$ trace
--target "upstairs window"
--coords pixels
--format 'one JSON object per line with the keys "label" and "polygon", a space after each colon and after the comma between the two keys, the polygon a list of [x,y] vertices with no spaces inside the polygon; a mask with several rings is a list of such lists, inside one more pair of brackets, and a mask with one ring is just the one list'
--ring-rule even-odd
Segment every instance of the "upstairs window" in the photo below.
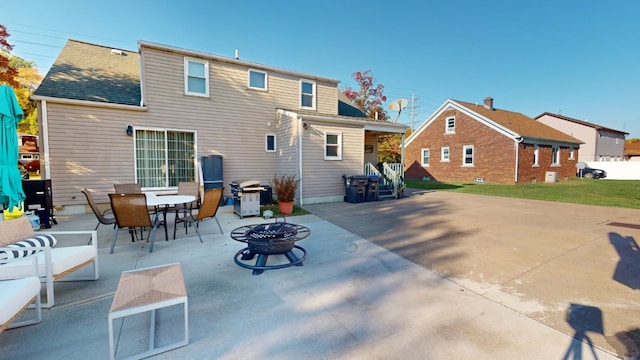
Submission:
{"label": "upstairs window", "polygon": [[209,97],[209,62],[185,58],[184,61],[184,70],[185,94]]}
{"label": "upstairs window", "polygon": [[254,70],[249,69],[248,74],[248,84],[249,88],[253,89],[262,90],[267,90],[268,85],[267,82],[267,73],[262,71]]}
{"label": "upstairs window", "polygon": [[447,117],[446,120],[446,126],[445,133],[455,133],[455,117],[451,116],[453,117]]}
{"label": "upstairs window", "polygon": [[473,166],[474,164],[474,149],[473,145],[465,145],[463,148],[463,166]]}
{"label": "upstairs window", "polygon": [[316,106],[316,99],[315,95],[316,91],[316,83],[311,81],[301,80],[300,83],[301,100],[300,107],[304,109],[311,109],[315,110]]}
{"label": "upstairs window", "polygon": [[424,148],[426,149],[422,149],[422,166],[429,166],[430,160],[430,149],[428,148]]}
{"label": "upstairs window", "polygon": [[342,133],[331,133],[327,132],[325,135],[325,151],[324,160],[342,160]]}

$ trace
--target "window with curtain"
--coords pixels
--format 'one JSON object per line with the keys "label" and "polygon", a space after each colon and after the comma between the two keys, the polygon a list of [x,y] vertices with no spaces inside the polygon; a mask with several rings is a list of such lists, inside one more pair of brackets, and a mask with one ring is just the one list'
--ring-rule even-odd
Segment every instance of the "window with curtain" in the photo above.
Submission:
{"label": "window with curtain", "polygon": [[186,131],[157,130],[135,129],[135,144],[136,182],[144,188],[163,188],[176,187],[180,181],[196,181],[195,176],[195,133]]}

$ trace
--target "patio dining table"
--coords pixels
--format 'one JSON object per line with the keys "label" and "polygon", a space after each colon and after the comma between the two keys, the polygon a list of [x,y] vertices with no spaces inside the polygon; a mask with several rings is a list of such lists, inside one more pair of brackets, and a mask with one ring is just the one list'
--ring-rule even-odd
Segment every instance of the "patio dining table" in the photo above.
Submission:
{"label": "patio dining table", "polygon": [[[160,223],[159,218],[161,212],[163,215],[163,222],[165,229],[165,237],[168,241],[166,214],[168,209],[172,206],[180,204],[186,204],[196,200],[195,196],[187,195],[159,195],[147,192],[147,205],[155,207],[156,209],[155,215],[153,221],[153,232],[155,235],[155,231]],[[153,252],[153,240],[150,246],[150,252]]]}

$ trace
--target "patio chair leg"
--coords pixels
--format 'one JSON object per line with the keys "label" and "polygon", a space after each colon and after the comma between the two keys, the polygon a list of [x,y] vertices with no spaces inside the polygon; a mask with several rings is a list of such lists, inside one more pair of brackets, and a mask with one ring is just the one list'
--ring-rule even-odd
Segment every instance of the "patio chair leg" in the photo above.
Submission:
{"label": "patio chair leg", "polygon": [[199,238],[201,243],[203,243],[203,239],[202,239],[201,235],[200,235],[197,227],[195,227],[195,230]]}
{"label": "patio chair leg", "polygon": [[224,233],[218,220],[217,216],[214,217],[214,218],[216,221],[220,230],[221,234],[225,234]]}
{"label": "patio chair leg", "polygon": [[119,229],[119,228],[116,223],[115,231],[114,229],[114,235],[112,241],[110,250],[110,254],[113,254],[115,245],[116,244],[116,240]]}

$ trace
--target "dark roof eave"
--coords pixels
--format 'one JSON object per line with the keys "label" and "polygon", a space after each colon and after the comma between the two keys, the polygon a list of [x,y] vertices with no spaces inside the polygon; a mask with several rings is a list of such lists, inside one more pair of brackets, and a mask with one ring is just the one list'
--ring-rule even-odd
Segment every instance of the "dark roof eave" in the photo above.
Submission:
{"label": "dark roof eave", "polygon": [[545,143],[552,144],[550,143],[563,144],[569,144],[578,145],[585,144],[584,142],[580,141],[570,141],[566,140],[549,138],[545,138],[530,136],[523,135],[521,136],[522,142],[529,143],[529,142],[540,143]]}

